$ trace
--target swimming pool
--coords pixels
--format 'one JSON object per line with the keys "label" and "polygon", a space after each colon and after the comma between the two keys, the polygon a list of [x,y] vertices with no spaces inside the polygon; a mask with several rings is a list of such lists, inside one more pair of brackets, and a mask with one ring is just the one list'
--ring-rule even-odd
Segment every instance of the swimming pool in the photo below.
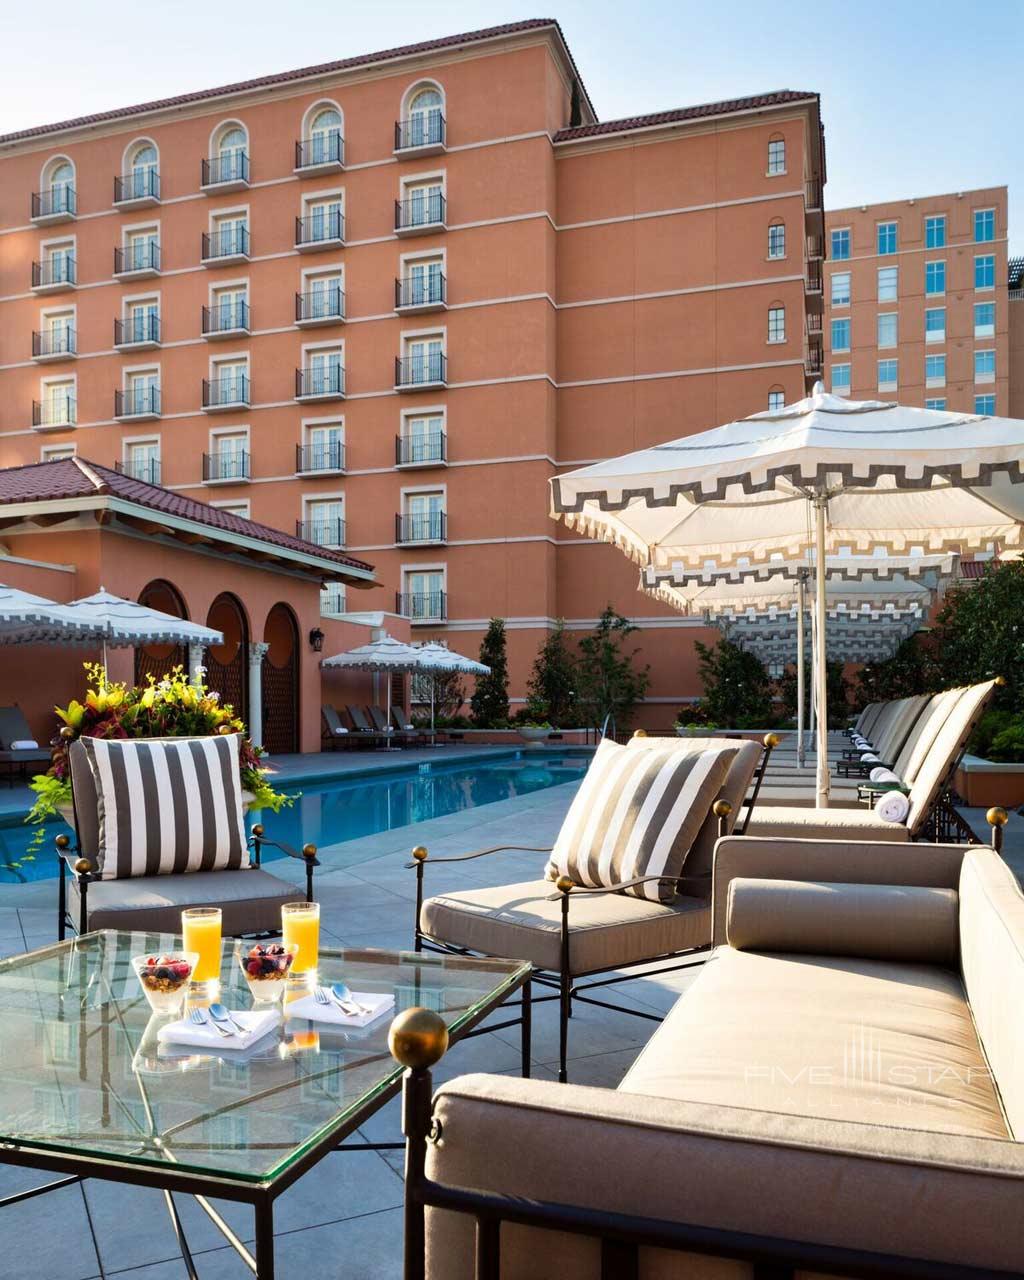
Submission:
{"label": "swimming pool", "polygon": [[[592,752],[567,750],[556,754],[526,750],[494,759],[433,760],[383,773],[333,778],[286,785],[281,789],[298,796],[294,805],[276,814],[252,813],[250,821],[264,821],[268,835],[298,848],[311,841],[323,849],[339,845],[346,846],[328,851],[322,861],[333,868],[353,864],[366,856],[354,842],[370,836],[582,779]],[[67,827],[59,823],[47,824],[45,841],[32,861],[24,862],[34,833],[20,822],[0,826],[0,885],[45,879],[56,876],[53,838]],[[284,856],[268,849],[264,862]]]}

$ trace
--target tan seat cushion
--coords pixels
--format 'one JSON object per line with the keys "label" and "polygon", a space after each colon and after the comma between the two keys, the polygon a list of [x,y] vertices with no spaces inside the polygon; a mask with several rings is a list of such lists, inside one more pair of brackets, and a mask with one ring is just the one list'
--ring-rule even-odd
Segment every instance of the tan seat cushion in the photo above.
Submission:
{"label": "tan seat cushion", "polygon": [[908,842],[910,833],[905,825],[885,821],[877,817],[873,810],[800,808],[787,806],[770,806],[762,809],[758,805],[744,834],[751,836],[758,836],[833,839],[849,838],[855,840],[867,839],[897,843]]}
{"label": "tan seat cushion", "polygon": [[[489,955],[519,959],[548,970],[560,970],[561,897],[549,880],[538,880],[494,888],[470,890],[432,897],[423,903],[420,927],[432,938]],[[581,974],[711,944],[710,906],[706,900],[679,896],[670,904],[645,901],[620,893],[594,894],[570,893],[570,971]]]}
{"label": "tan seat cushion", "polygon": [[720,946],[648,1044],[619,1086],[632,1093],[840,1121],[856,1121],[966,1136],[1007,1138],[1009,1134],[958,975],[936,967],[883,961],[752,953]]}

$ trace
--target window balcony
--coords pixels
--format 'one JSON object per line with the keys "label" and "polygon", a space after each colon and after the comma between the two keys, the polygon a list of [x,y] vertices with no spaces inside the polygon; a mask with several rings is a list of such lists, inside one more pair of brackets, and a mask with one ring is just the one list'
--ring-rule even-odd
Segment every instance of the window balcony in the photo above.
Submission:
{"label": "window balcony", "polygon": [[806,266],[805,275],[805,292],[811,294],[822,294],[822,266],[819,260],[809,260]]}
{"label": "window balcony", "polygon": [[341,287],[332,287],[327,289],[295,294],[295,322],[298,327],[312,327],[342,323],[345,319],[345,296]]}
{"label": "window balcony", "polygon": [[119,473],[136,480],[155,485],[161,485],[161,460],[154,458],[149,458],[136,461],[130,459],[116,460],[113,468]]}
{"label": "window balcony", "polygon": [[394,143],[394,153],[422,155],[438,154],[446,151],[446,120],[440,109],[395,122]]}
{"label": "window balcony", "polygon": [[156,205],[161,202],[160,176],[156,169],[144,168],[137,171],[114,177],[114,204],[117,208],[128,210]]}
{"label": "window balcony", "polygon": [[446,543],[447,539],[447,517],[445,512],[438,511],[421,514],[395,514],[395,541],[399,544],[434,545]]}
{"label": "window balcony", "polygon": [[75,426],[77,422],[77,401],[73,394],[43,401],[32,401],[32,427],[41,430],[59,430]]}
{"label": "window balcony", "polygon": [[344,519],[314,519],[296,522],[296,536],[315,545],[331,548],[344,548],[346,536],[346,528]]}
{"label": "window balcony", "polygon": [[808,334],[819,336],[823,333],[823,314],[819,311],[809,311],[807,315],[806,325]]}
{"label": "window balcony", "polygon": [[446,435],[443,431],[423,436],[400,435],[396,437],[396,466],[409,469],[421,467],[447,466],[446,449]]}
{"label": "window balcony", "polygon": [[337,617],[343,615],[347,611],[346,592],[344,584],[336,583],[330,583],[323,587],[321,591],[320,613],[322,617]]}
{"label": "window balcony", "polygon": [[399,615],[407,618],[414,624],[443,622],[447,620],[447,592],[396,593],[396,611]]}
{"label": "window balcony", "polygon": [[807,351],[805,359],[805,375],[808,379],[821,377],[823,369],[823,346],[821,337],[808,336]]}
{"label": "window balcony", "polygon": [[301,402],[338,399],[343,399],[345,395],[345,369],[340,366],[335,365],[323,367],[318,366],[295,369],[295,399]]}
{"label": "window balcony", "polygon": [[158,418],[161,413],[161,400],[159,387],[145,386],[143,387],[130,387],[124,390],[115,390],[114,418],[120,421],[132,421]]}
{"label": "window balcony", "polygon": [[114,276],[123,280],[127,280],[157,276],[161,271],[161,257],[159,244],[154,241],[114,248]]}
{"label": "window balcony", "polygon": [[76,260],[64,255],[32,263],[32,290],[37,293],[55,292],[77,287]]}
{"label": "window balcony", "polygon": [[338,248],[344,246],[344,216],[339,209],[328,213],[318,213],[304,217],[295,217],[295,247],[300,252],[314,252],[332,248]]}
{"label": "window balcony", "polygon": [[413,391],[422,389],[441,388],[447,386],[447,362],[446,355],[440,351],[426,355],[417,355],[395,358],[395,390],[400,391]]}
{"label": "window balcony", "polygon": [[333,129],[313,137],[295,141],[295,171],[301,173],[310,172],[337,171],[343,169],[345,152],[344,139],[339,129]]}
{"label": "window balcony", "polygon": [[219,412],[250,407],[251,385],[249,376],[240,373],[202,380],[202,407],[205,412]]}
{"label": "window balcony", "polygon": [[249,186],[249,159],[247,151],[230,151],[220,156],[202,159],[201,168],[201,188],[204,192],[217,193],[243,189]]}
{"label": "window balcony", "polygon": [[69,184],[59,183],[41,192],[31,194],[31,222],[40,226],[51,225],[74,220],[77,216],[77,195],[75,189]]}
{"label": "window balcony", "polygon": [[808,233],[813,236],[824,235],[823,185],[820,179],[815,178],[805,181],[805,225]]}
{"label": "window balcony", "polygon": [[130,316],[125,319],[114,319],[114,347],[119,350],[142,350],[156,348],[161,345],[161,330],[160,317],[152,314]]}
{"label": "window balcony", "polygon": [[250,238],[248,228],[243,226],[203,233],[201,257],[204,266],[219,266],[250,261]]}
{"label": "window balcony", "polygon": [[339,441],[296,446],[296,475],[343,474],[345,469],[345,445]]}
{"label": "window balcony", "polygon": [[400,237],[426,234],[446,230],[446,198],[439,192],[435,192],[425,197],[416,197],[395,201],[395,232]]}
{"label": "window balcony", "polygon": [[824,237],[820,235],[807,235],[807,255],[809,259],[824,259]]}
{"label": "window balcony", "polygon": [[246,483],[250,481],[250,454],[247,450],[219,449],[203,455],[203,483],[208,485]]}
{"label": "window balcony", "polygon": [[446,310],[446,278],[439,273],[422,276],[414,276],[395,279],[395,310],[403,314],[415,314]]}
{"label": "window balcony", "polygon": [[65,324],[53,329],[32,332],[32,357],[38,363],[77,358],[77,339],[75,329]]}
{"label": "window balcony", "polygon": [[239,300],[210,306],[203,306],[201,316],[201,331],[203,336],[212,341],[249,335],[251,331],[250,309],[248,303]]}

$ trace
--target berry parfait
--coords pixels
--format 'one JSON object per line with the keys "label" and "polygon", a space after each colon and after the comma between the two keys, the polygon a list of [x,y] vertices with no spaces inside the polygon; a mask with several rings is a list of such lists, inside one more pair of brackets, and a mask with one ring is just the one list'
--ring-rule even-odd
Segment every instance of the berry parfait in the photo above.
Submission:
{"label": "berry parfait", "polygon": [[170,1015],[179,1013],[196,963],[196,954],[187,952],[159,953],[155,952],[148,955],[132,957],[132,965],[148,1002],[155,1014]]}
{"label": "berry parfait", "polygon": [[236,960],[256,1002],[273,1002],[281,997],[298,949],[295,945],[287,946],[280,942],[265,942],[253,944],[238,942],[235,946]]}

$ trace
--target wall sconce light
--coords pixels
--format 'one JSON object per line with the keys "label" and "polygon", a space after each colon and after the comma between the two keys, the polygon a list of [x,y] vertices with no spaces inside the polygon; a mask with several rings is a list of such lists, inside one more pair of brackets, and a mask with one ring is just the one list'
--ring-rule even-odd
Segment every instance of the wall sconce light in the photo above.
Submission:
{"label": "wall sconce light", "polygon": [[322,651],[324,639],[324,632],[318,627],[311,630],[309,634],[309,642],[313,651],[319,653]]}

